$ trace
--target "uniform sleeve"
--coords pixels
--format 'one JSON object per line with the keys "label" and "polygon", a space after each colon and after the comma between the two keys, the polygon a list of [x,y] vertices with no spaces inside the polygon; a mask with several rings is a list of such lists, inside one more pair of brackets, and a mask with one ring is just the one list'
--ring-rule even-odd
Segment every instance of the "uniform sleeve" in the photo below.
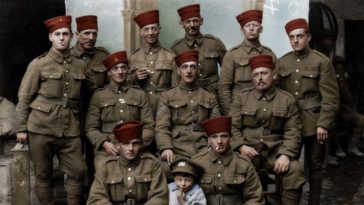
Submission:
{"label": "uniform sleeve", "polygon": [[97,94],[94,94],[91,99],[88,110],[86,115],[86,119],[85,126],[86,135],[96,150],[98,150],[102,145],[104,141],[108,141],[108,133],[105,133],[101,132],[101,123],[102,125],[101,116],[101,110],[98,105],[98,99],[96,95]]}
{"label": "uniform sleeve", "polygon": [[147,97],[143,91],[142,98],[142,105],[140,113],[140,118],[143,122],[144,123],[143,130],[143,136],[142,134],[143,143],[144,145],[149,146],[152,142],[154,139],[154,128],[155,124],[154,119],[151,108],[148,101]]}
{"label": "uniform sleeve", "polygon": [[209,117],[211,118],[215,118],[216,117],[221,116],[219,102],[218,104],[217,98],[214,94],[211,100],[212,104],[212,109],[211,113]]}
{"label": "uniform sleeve", "polygon": [[166,149],[173,149],[172,141],[171,136],[171,119],[172,121],[171,111],[170,107],[167,104],[168,98],[165,92],[163,93],[162,93],[159,100],[156,118],[156,126],[155,130],[156,138],[156,142],[157,146],[160,151]]}
{"label": "uniform sleeve", "polygon": [[335,116],[339,107],[340,99],[338,86],[333,66],[329,60],[327,60],[320,65],[319,91],[322,97],[321,104],[320,116],[317,122],[317,127],[322,127],[326,129],[332,129],[333,125],[333,121],[335,120]]}
{"label": "uniform sleeve", "polygon": [[291,158],[296,158],[300,149],[301,139],[301,122],[299,116],[297,105],[296,106],[295,100],[292,99],[292,100],[289,105],[288,110],[288,117],[284,124],[284,128],[283,143],[279,148],[277,155],[278,156],[283,154],[288,156]]}
{"label": "uniform sleeve", "polygon": [[219,81],[218,82],[218,99],[220,103],[223,114],[226,115],[229,113],[231,104],[232,102],[232,91],[234,76],[234,65],[232,56],[230,52],[228,52],[224,57],[222,62]]}
{"label": "uniform sleeve", "polygon": [[33,100],[36,96],[38,89],[39,91],[40,79],[40,72],[38,67],[40,66],[39,63],[34,62],[30,63],[22,79],[22,80],[18,93],[18,103],[16,107],[17,130],[17,132],[26,132],[27,130],[27,123],[29,115],[30,109],[29,105]]}
{"label": "uniform sleeve", "polygon": [[228,115],[232,117],[232,126],[231,130],[232,136],[232,149],[234,150],[244,144],[244,135],[243,137],[241,133],[242,127],[242,116],[240,111],[241,107],[241,99],[239,95],[234,101],[231,106],[231,109]]}
{"label": "uniform sleeve", "polygon": [[87,201],[87,205],[93,205],[97,204],[104,205],[112,205],[111,201],[110,203],[109,189],[104,179],[105,178],[102,173],[96,173],[95,178],[92,184],[89,196]]}
{"label": "uniform sleeve", "polygon": [[218,41],[217,49],[219,57],[218,56],[218,61],[221,67],[223,60],[223,59],[227,51],[225,46],[223,42],[219,39],[218,39],[217,43]]}
{"label": "uniform sleeve", "polygon": [[246,174],[244,186],[242,191],[243,197],[245,201],[244,205],[264,205],[265,201],[263,196],[263,192],[259,177],[256,173],[256,172],[251,163],[249,163],[249,166]]}
{"label": "uniform sleeve", "polygon": [[167,179],[163,170],[159,163],[156,163],[153,169],[152,178],[152,180],[150,184],[150,188],[148,192],[148,201],[144,204],[147,205],[168,205],[169,197],[169,193],[168,188]]}
{"label": "uniform sleeve", "polygon": [[180,81],[180,77],[177,72],[178,67],[174,60],[173,61],[172,69],[171,80],[171,86],[174,87],[178,85]]}

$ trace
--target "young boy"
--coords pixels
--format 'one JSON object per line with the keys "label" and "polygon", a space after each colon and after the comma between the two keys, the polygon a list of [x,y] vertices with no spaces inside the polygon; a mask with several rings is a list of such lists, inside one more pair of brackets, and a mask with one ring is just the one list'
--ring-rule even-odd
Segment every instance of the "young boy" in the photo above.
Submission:
{"label": "young boy", "polygon": [[179,160],[172,163],[171,165],[172,173],[174,181],[168,185],[169,191],[169,205],[205,205],[207,204],[205,196],[202,189],[197,183],[199,178],[203,173],[203,169],[198,165],[190,161],[183,160]]}

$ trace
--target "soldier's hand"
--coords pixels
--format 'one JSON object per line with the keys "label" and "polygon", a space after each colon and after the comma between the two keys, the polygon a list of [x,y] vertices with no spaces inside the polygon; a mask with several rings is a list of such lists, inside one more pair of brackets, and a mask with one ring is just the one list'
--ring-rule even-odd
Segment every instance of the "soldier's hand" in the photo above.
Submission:
{"label": "soldier's hand", "polygon": [[143,80],[147,78],[148,78],[149,74],[148,69],[146,68],[141,68],[137,70],[136,71],[136,76],[138,80]]}
{"label": "soldier's hand", "polygon": [[316,128],[317,134],[317,142],[321,144],[322,144],[327,140],[328,136],[328,132],[325,128],[319,127]]}
{"label": "soldier's hand", "polygon": [[161,156],[163,160],[167,161],[168,165],[169,165],[175,160],[175,156],[174,152],[170,149],[166,149],[162,151]]}
{"label": "soldier's hand", "polygon": [[180,205],[185,205],[186,201],[185,197],[185,193],[182,191],[181,190],[177,196],[177,199]]}
{"label": "soldier's hand", "polygon": [[106,153],[109,155],[117,156],[118,151],[115,146],[111,143],[107,141],[106,141],[103,143],[103,147]]}
{"label": "soldier's hand", "polygon": [[253,148],[246,145],[242,145],[239,149],[240,154],[245,155],[252,159],[256,156],[260,154]]}
{"label": "soldier's hand", "polygon": [[288,171],[289,167],[289,165],[290,161],[288,156],[284,155],[280,155],[276,161],[275,160],[274,171],[277,173],[283,173],[287,171]]}
{"label": "soldier's hand", "polygon": [[28,138],[28,134],[25,132],[18,132],[17,135],[17,141],[20,143],[26,143]]}

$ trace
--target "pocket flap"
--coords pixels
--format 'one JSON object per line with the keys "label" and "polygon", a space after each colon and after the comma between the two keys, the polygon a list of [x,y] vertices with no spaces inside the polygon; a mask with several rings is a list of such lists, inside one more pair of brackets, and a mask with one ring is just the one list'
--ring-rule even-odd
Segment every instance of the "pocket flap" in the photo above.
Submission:
{"label": "pocket flap", "polygon": [[151,182],[152,180],[151,176],[149,175],[142,175],[140,176],[135,176],[135,181],[140,183],[144,183]]}
{"label": "pocket flap", "polygon": [[273,108],[272,110],[273,116],[277,117],[288,118],[288,110],[276,108]]}
{"label": "pocket flap", "polygon": [[104,102],[99,102],[98,106],[101,108],[102,108],[115,105],[115,102],[113,101],[102,101]]}
{"label": "pocket flap", "polygon": [[139,103],[141,102],[131,100],[127,100],[129,101],[126,101],[126,105],[127,104],[131,106],[134,106],[141,107],[143,106]]}
{"label": "pocket flap", "polygon": [[86,76],[83,74],[71,73],[72,78],[78,80],[82,80],[86,79]]}
{"label": "pocket flap", "polygon": [[101,72],[99,73],[104,72],[107,70],[105,66],[99,65],[101,66],[94,66],[90,68],[92,71],[97,72]]}
{"label": "pocket flap", "polygon": [[247,115],[252,116],[256,114],[257,108],[253,107],[251,107],[243,106],[241,109],[241,114],[243,115]]}
{"label": "pocket flap", "polygon": [[48,113],[49,113],[52,107],[52,104],[46,103],[47,102],[43,102],[36,100],[35,100],[28,106],[31,107],[33,109]]}
{"label": "pocket flap", "polygon": [[201,54],[206,58],[216,58],[220,55],[216,52],[208,52]]}
{"label": "pocket flap", "polygon": [[245,66],[249,65],[249,59],[241,58],[243,59],[239,59],[235,60],[235,64],[239,65],[240,66]]}
{"label": "pocket flap", "polygon": [[212,181],[213,177],[208,175],[204,175],[203,177],[202,175],[200,182],[205,184],[209,184],[213,182]]}
{"label": "pocket flap", "polygon": [[292,72],[290,71],[279,71],[278,75],[282,77],[286,77],[291,75]]}
{"label": "pocket flap", "polygon": [[106,179],[106,183],[109,184],[117,184],[122,182],[123,180],[123,176],[121,175],[112,175],[110,176]]}
{"label": "pocket flap", "polygon": [[197,102],[199,105],[207,109],[213,108],[211,107],[214,105],[205,102]]}
{"label": "pocket flap", "polygon": [[138,63],[134,63],[130,66],[130,70],[132,71],[137,70],[141,68],[146,68],[146,64],[142,62]]}
{"label": "pocket flap", "polygon": [[317,71],[301,71],[301,75],[308,78],[317,78],[319,76],[319,72]]}
{"label": "pocket flap", "polygon": [[179,108],[184,106],[187,105],[187,101],[181,100],[183,101],[173,100],[175,101],[171,101],[167,104],[171,107],[174,108]]}
{"label": "pocket flap", "polygon": [[172,71],[172,63],[167,61],[157,61],[155,65],[155,69],[158,70],[168,70]]}
{"label": "pocket flap", "polygon": [[52,72],[42,71],[41,74],[42,77],[49,79],[60,79],[61,77],[61,73],[56,72]]}
{"label": "pocket flap", "polygon": [[227,184],[241,184],[245,181],[245,177],[241,175],[227,175],[229,176],[224,176],[224,182]]}

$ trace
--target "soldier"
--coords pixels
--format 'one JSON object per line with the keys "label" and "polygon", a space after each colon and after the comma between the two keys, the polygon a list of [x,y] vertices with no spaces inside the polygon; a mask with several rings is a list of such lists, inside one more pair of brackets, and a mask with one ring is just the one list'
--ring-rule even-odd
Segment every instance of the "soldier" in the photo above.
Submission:
{"label": "soldier", "polygon": [[97,39],[98,31],[97,16],[91,15],[76,17],[77,28],[76,35],[77,39],[77,43],[71,50],[71,54],[76,57],[80,59],[84,60],[87,65],[87,69],[86,73],[92,85],[92,91],[98,88],[100,88],[107,84],[107,71],[105,67],[101,62],[110,54],[105,48],[101,47],[95,47]]}
{"label": "soldier", "polygon": [[236,18],[240,25],[245,38],[243,42],[239,45],[230,49],[224,57],[221,69],[219,84],[218,97],[219,101],[222,108],[223,114],[227,115],[228,114],[232,103],[238,93],[242,90],[251,86],[251,72],[248,61],[253,56],[263,54],[272,55],[275,63],[276,57],[272,50],[260,44],[259,37],[263,30],[262,24],[262,11],[258,10],[249,10],[240,14]]}
{"label": "soldier", "polygon": [[324,143],[328,137],[328,131],[332,129],[333,123],[339,104],[339,93],[334,71],[329,59],[323,54],[310,48],[309,43],[311,36],[308,29],[308,25],[305,19],[300,18],[288,22],[285,26],[293,51],[289,52],[278,60],[276,67],[280,80],[280,85],[282,89],[287,91],[293,95],[296,99],[300,116],[302,123],[302,140],[305,147],[305,159],[308,163],[310,189],[309,204],[319,204],[320,200],[322,177],[322,152],[324,148]]}
{"label": "soldier", "polygon": [[34,167],[35,179],[35,192],[41,204],[54,204],[52,174],[53,176],[53,155],[58,155],[61,170],[67,175],[65,184],[67,193],[67,203],[77,205],[81,204],[83,184],[83,177],[84,171],[80,135],[79,114],[79,104],[81,87],[86,77],[85,72],[86,68],[84,62],[72,56],[69,49],[69,44],[72,38],[71,23],[71,16],[59,16],[50,19],[44,22],[49,31],[49,39],[52,43],[52,46],[48,53],[43,54],[32,61],[29,65],[23,77],[18,94],[19,101],[16,107],[18,127],[17,130],[17,140],[24,144],[29,138],[30,151]]}
{"label": "soldier", "polygon": [[86,135],[94,147],[95,157],[95,164],[96,170],[99,170],[103,165],[105,158],[109,155],[117,156],[117,150],[113,143],[115,141],[112,133],[112,129],[116,123],[124,121],[139,120],[144,122],[143,133],[143,141],[142,146],[145,147],[149,146],[154,137],[154,120],[148,100],[145,94],[140,88],[131,86],[130,87],[127,81],[128,71],[128,65],[127,56],[125,51],[119,51],[108,56],[103,62],[111,79],[109,85],[95,92],[91,100],[87,114],[86,121]]}
{"label": "soldier", "polygon": [[203,120],[201,124],[207,135],[210,147],[194,156],[193,156],[192,161],[199,165],[204,169],[204,173],[201,178],[200,183],[206,197],[208,205],[235,205],[239,204],[254,205],[261,205],[265,204],[262,189],[259,178],[254,169],[254,168],[249,159],[235,152],[231,148],[231,117],[222,116],[207,120]]}
{"label": "soldier", "polygon": [[198,62],[198,51],[189,51],[174,57],[179,69],[177,71],[181,81],[179,85],[167,91],[162,93],[158,107],[156,122],[156,142],[162,158],[169,164],[175,160],[184,159],[188,159],[207,146],[207,138],[199,124],[203,120],[220,115],[218,102],[214,94],[209,92],[198,85],[198,77],[199,73]]}
{"label": "soldier", "polygon": [[118,141],[117,150],[120,156],[109,156],[103,167],[97,172],[91,188],[90,195],[87,202],[88,205],[102,204],[143,205],[168,205],[168,193],[167,180],[157,159],[151,153],[142,153],[142,129],[143,123],[140,121],[128,121],[120,124],[113,128],[113,132],[116,139]]}
{"label": "soldier", "polygon": [[175,41],[171,47],[171,50],[175,52],[177,56],[178,55],[187,51],[192,50],[197,50],[199,53],[199,63],[200,69],[199,82],[200,86],[207,88],[210,91],[217,94],[217,83],[219,78],[218,71],[218,64],[221,66],[222,61],[225,54],[226,50],[225,46],[221,40],[209,34],[201,35],[200,28],[203,23],[203,19],[200,14],[200,4],[193,4],[181,8],[177,10],[180,17],[180,23],[181,27],[185,30],[185,34],[184,38],[179,39]]}
{"label": "soldier", "polygon": [[297,107],[294,97],[289,93],[279,89],[274,86],[274,81],[277,75],[274,71],[274,66],[272,56],[268,55],[253,56],[249,61],[250,67],[252,71],[252,80],[253,88],[248,88],[240,92],[233,103],[229,114],[232,118],[232,128],[234,143],[234,149],[238,149],[241,154],[249,157],[252,161],[256,169],[263,168],[276,172],[276,174],[281,175],[283,188],[282,199],[283,204],[288,205],[298,205],[301,197],[302,187],[305,183],[303,172],[297,160],[300,149],[301,136],[300,135],[301,124]]}
{"label": "soldier", "polygon": [[143,13],[135,17],[134,20],[140,27],[140,34],[144,40],[144,45],[133,53],[130,58],[130,67],[131,65],[129,80],[132,84],[140,86],[147,94],[152,110],[154,117],[156,114],[158,102],[161,92],[167,90],[177,83],[176,67],[174,61],[175,54],[171,51],[161,46],[158,39],[161,28],[159,24],[159,10],[152,10]]}

